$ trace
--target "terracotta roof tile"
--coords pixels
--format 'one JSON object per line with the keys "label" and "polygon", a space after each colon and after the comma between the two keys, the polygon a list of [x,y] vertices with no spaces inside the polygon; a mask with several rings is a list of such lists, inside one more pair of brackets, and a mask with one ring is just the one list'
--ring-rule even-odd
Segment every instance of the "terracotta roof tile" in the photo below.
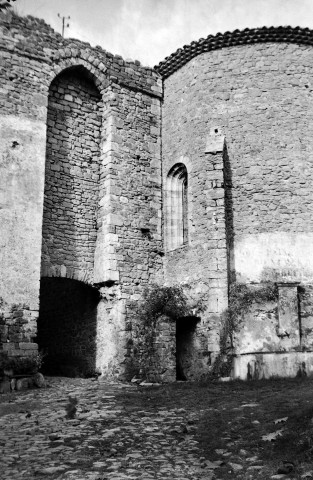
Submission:
{"label": "terracotta roof tile", "polygon": [[186,45],[167,57],[154,68],[164,78],[168,77],[192,59],[202,53],[212,50],[234,46],[257,43],[272,42],[285,42],[309,45],[313,45],[313,31],[307,28],[293,27],[288,26],[284,27],[264,27],[251,29],[247,28],[241,31],[238,29],[232,32],[218,33],[214,36],[210,35],[206,38],[191,42],[191,44]]}

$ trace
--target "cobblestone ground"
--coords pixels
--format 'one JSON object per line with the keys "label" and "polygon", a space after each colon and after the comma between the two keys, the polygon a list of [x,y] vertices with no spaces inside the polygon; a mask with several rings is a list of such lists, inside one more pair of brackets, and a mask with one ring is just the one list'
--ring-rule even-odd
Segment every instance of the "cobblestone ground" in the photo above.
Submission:
{"label": "cobblestone ground", "polygon": [[[86,480],[148,479],[210,480],[213,475],[213,470],[208,468],[191,431],[196,416],[181,408],[172,409],[160,408],[153,411],[135,405],[124,408],[121,393],[138,387],[132,385],[111,384],[100,381],[55,378],[48,381],[51,388],[23,392],[2,396],[0,407],[0,455],[1,480],[65,479]],[[75,419],[66,419],[66,408],[69,396],[77,398],[79,402]]]}
{"label": "cobblestone ground", "polygon": [[[174,479],[179,480],[292,480],[313,479],[312,446],[313,409],[312,404],[313,380],[292,379],[255,382],[235,382],[198,385],[184,382],[160,386],[140,386],[129,384],[109,383],[102,380],[57,378],[48,378],[47,387],[0,395],[0,480],[124,480]],[[71,404],[69,397],[78,401],[76,412],[71,419]],[[281,432],[286,440],[277,441]]]}

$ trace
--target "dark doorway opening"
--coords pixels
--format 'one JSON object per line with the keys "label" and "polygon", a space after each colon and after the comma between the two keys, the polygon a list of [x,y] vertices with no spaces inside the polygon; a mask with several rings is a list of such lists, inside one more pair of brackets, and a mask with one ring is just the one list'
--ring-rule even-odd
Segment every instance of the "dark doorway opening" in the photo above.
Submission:
{"label": "dark doorway opening", "polygon": [[176,325],[176,380],[185,381],[189,379],[190,375],[193,365],[196,354],[197,354],[195,342],[196,328],[200,318],[191,316],[192,317],[184,317],[177,320]]}
{"label": "dark doorway opening", "polygon": [[89,376],[94,374],[96,370],[96,354],[97,308],[99,301],[99,294],[97,290],[81,282],[65,278],[42,278],[40,288],[40,305],[37,340],[39,347],[45,354],[43,372],[52,375],[59,375],[75,377],[80,376]]}

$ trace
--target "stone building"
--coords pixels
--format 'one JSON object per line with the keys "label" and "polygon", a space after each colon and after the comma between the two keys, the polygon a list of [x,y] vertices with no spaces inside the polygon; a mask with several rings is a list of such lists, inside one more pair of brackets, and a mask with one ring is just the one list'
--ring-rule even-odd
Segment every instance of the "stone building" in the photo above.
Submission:
{"label": "stone building", "polygon": [[[224,346],[231,363],[228,374],[241,378],[310,375],[313,369],[313,31],[292,27],[251,29],[207,37],[182,48],[152,69],[76,40],[63,38],[41,20],[1,14],[0,21],[0,285],[1,308],[0,325],[1,354],[11,357],[28,357],[43,349],[47,371],[89,373],[96,369],[109,376],[128,379],[135,375],[166,381],[206,378],[219,360],[222,366],[225,359],[220,353],[224,326],[232,327],[229,317],[238,322]],[[151,351],[141,325],[140,308],[144,288],[152,284],[181,286],[191,302],[193,314],[174,323],[160,318]]]}

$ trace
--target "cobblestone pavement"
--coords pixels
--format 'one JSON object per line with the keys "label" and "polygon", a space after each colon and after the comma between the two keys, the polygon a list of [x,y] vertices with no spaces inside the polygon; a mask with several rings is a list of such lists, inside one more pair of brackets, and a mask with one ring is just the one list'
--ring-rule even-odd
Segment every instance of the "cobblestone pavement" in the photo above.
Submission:
{"label": "cobblestone pavement", "polygon": [[[152,479],[211,480],[216,465],[207,461],[202,457],[192,432],[196,413],[189,413],[183,409],[144,409],[135,405],[124,407],[121,394],[138,387],[126,384],[114,384],[91,380],[54,378],[48,380],[48,388],[4,395],[0,398],[0,476],[2,480],[36,479],[93,480]],[[66,419],[66,408],[69,403],[69,396],[78,398],[77,412],[74,419]]]}

